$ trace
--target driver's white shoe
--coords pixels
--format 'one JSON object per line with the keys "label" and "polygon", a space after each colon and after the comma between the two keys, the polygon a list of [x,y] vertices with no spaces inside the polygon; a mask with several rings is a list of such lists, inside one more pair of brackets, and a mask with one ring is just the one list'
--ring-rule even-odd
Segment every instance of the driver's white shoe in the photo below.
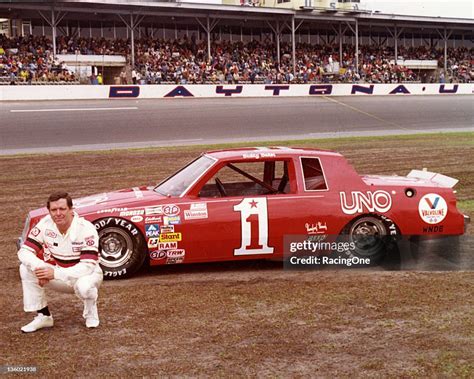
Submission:
{"label": "driver's white shoe", "polygon": [[36,331],[43,328],[51,327],[54,325],[54,321],[52,316],[47,316],[40,313],[29,323],[21,328],[21,331],[25,333],[35,332]]}

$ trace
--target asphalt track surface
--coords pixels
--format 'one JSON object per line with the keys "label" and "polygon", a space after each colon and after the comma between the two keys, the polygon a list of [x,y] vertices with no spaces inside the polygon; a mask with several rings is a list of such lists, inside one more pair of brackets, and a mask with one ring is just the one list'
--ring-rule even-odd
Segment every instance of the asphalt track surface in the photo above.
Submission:
{"label": "asphalt track surface", "polygon": [[0,103],[0,154],[35,153],[109,149],[131,147],[165,146],[230,142],[256,142],[266,140],[279,140],[371,135],[405,134],[437,132],[474,131],[474,95],[459,96],[306,97],[292,98],[255,98],[116,100],[9,102]]}

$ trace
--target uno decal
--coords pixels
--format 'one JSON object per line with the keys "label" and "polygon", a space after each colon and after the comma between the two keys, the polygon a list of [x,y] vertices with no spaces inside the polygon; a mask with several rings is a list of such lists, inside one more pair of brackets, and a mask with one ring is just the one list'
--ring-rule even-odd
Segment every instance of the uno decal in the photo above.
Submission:
{"label": "uno decal", "polygon": [[367,191],[366,194],[359,191],[355,191],[351,192],[351,201],[349,203],[345,192],[340,192],[340,198],[342,211],[346,214],[351,215],[358,213],[364,213],[364,211],[385,213],[391,209],[392,201],[390,194],[383,190],[379,190],[374,192]]}
{"label": "uno decal", "polygon": [[135,98],[139,96],[140,92],[140,87],[138,86],[111,86],[109,92],[109,98]]}
{"label": "uno decal", "polygon": [[431,193],[425,195],[420,199],[418,208],[421,219],[425,222],[429,224],[437,224],[444,220],[446,216],[448,211],[448,207],[446,202],[444,198],[436,194]]}
{"label": "uno decal", "polygon": [[233,207],[234,211],[240,212],[241,220],[241,245],[238,249],[234,249],[234,255],[272,254],[274,252],[274,248],[268,246],[268,223],[267,198],[244,198],[241,203],[238,204]]}

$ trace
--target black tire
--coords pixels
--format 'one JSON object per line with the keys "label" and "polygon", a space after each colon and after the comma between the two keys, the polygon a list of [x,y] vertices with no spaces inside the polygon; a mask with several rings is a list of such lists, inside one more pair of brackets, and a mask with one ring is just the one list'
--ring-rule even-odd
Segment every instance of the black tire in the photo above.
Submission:
{"label": "black tire", "polygon": [[105,279],[117,279],[130,277],[142,266],[146,256],[145,240],[137,227],[129,221],[124,219],[114,217],[110,217],[94,221],[99,237],[99,244],[100,264],[103,271]]}
{"label": "black tire", "polygon": [[342,235],[351,243],[353,247],[345,252],[346,256],[362,258],[369,258],[372,265],[378,263],[393,252],[394,247],[396,247],[395,240],[398,235],[398,230],[393,222],[389,219],[385,217],[378,217],[367,215],[358,218],[354,220],[343,230]]}

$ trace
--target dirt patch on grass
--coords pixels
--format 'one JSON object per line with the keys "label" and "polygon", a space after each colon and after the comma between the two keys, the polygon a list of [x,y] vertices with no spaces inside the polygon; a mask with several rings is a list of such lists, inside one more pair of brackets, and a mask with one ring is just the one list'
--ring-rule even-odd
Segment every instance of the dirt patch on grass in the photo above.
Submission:
{"label": "dirt patch on grass", "polygon": [[[0,267],[3,279],[1,292],[2,344],[1,365],[36,365],[43,376],[90,377],[99,375],[126,376],[283,376],[395,377],[418,376],[472,377],[474,356],[474,272],[418,272],[362,270],[285,271],[279,262],[240,262],[178,266],[145,270],[131,280],[104,282],[99,304],[102,325],[96,330],[87,330],[83,325],[81,304],[70,295],[52,293],[50,305],[55,318],[55,328],[23,336],[18,329],[31,318],[22,313],[21,289],[14,240],[21,232],[27,210],[42,206],[50,191],[65,188],[76,197],[133,186],[154,184],[197,155],[203,148],[188,147],[168,150],[160,149],[33,156],[0,157],[2,197],[0,201],[2,258]],[[458,200],[474,200],[474,150],[472,134],[450,134],[438,136],[393,137],[296,143],[292,144],[336,149],[344,154],[359,172],[406,175],[411,168],[424,168],[458,178]]]}

